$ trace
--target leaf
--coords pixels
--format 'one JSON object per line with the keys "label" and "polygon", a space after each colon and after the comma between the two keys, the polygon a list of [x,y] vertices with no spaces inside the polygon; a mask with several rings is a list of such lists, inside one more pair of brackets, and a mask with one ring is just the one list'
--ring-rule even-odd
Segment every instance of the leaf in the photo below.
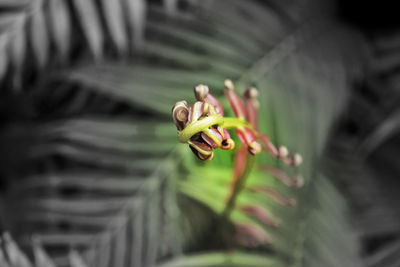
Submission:
{"label": "leaf", "polygon": [[38,240],[34,240],[33,245],[33,250],[35,261],[35,266],[48,267],[56,267],[55,263],[53,262],[41,246],[40,241]]}
{"label": "leaf", "polygon": [[77,0],[73,1],[75,8],[76,12],[78,13],[80,25],[81,25],[84,35],[90,48],[90,50],[95,60],[101,59],[103,55],[104,36],[102,31],[101,24],[98,11],[97,12],[96,6],[93,0],[83,1]]}
{"label": "leaf", "polygon": [[233,267],[246,266],[251,267],[284,266],[281,262],[270,257],[260,256],[256,254],[236,252],[230,253],[221,253],[215,252],[213,253],[206,253],[194,255],[183,256],[157,266],[160,267],[190,267],[194,266],[199,267],[205,266],[209,267],[213,266],[214,267]]}
{"label": "leaf", "polygon": [[[15,34],[11,45],[9,46],[11,51],[10,52],[10,60],[14,68],[14,85],[16,89],[20,90],[22,85],[20,80],[23,72],[25,60],[25,58],[27,50],[26,45],[26,38],[25,34],[21,31],[21,32]],[[21,16],[20,18],[20,22],[19,22],[21,29],[25,23],[25,16]]]}
{"label": "leaf", "polygon": [[375,130],[366,137],[364,141],[359,148],[365,158],[369,155],[386,141],[394,135],[400,128],[400,111],[395,111],[391,114],[382,122],[378,126]]}
{"label": "leaf", "polygon": [[37,65],[41,68],[43,68],[47,62],[48,58],[48,53],[50,45],[49,44],[49,40],[48,31],[46,23],[44,19],[44,14],[42,13],[43,9],[43,0],[38,0],[35,4],[34,9],[36,10],[33,15],[31,19],[30,26],[31,27],[30,34],[30,40],[35,56],[36,54]]}
{"label": "leaf", "polygon": [[123,18],[122,13],[122,5],[121,0],[103,0],[102,5],[103,11],[105,15],[105,18],[109,32],[118,52],[122,54],[126,52],[128,43],[127,40],[127,36],[125,32],[125,27]]}
{"label": "leaf", "polygon": [[171,15],[175,15],[177,12],[177,2],[178,4],[177,0],[164,0],[163,3],[164,1],[164,6],[167,14]]}
{"label": "leaf", "polygon": [[147,6],[146,1],[142,0],[123,0],[124,7],[125,13],[126,18],[129,22],[130,27],[129,27],[132,39],[132,50],[137,49],[143,47],[144,43],[144,33],[146,20]]}
{"label": "leaf", "polygon": [[6,41],[5,37],[0,35],[0,56],[2,59],[0,62],[0,78],[1,80],[6,73],[8,64],[8,58],[6,52],[4,48],[6,45]]}
{"label": "leaf", "polygon": [[56,45],[58,52],[60,56],[63,61],[68,59],[67,57],[70,51],[71,45],[71,26],[70,11],[65,1],[61,0],[50,0],[48,4],[49,6],[49,14],[51,22],[50,26],[51,34],[52,38]]}
{"label": "leaf", "polygon": [[26,255],[20,250],[15,242],[12,238],[9,233],[4,233],[2,239],[3,239],[3,243],[4,249],[8,256],[10,266],[27,267],[32,267],[32,265]]}
{"label": "leaf", "polygon": [[82,258],[79,254],[79,253],[75,251],[71,251],[69,255],[69,259],[71,267],[87,267],[87,266]]}
{"label": "leaf", "polygon": [[4,253],[3,250],[0,250],[0,262],[1,266],[8,267],[10,267],[9,263],[7,261]]}

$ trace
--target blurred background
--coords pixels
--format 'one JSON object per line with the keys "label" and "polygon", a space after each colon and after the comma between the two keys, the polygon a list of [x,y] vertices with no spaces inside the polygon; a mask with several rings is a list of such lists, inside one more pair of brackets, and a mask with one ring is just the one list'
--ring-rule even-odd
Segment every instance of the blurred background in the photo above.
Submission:
{"label": "blurred background", "polygon": [[[299,0],[0,0],[0,258],[0,267],[91,267],[95,266],[132,267],[156,266],[161,267],[221,266],[394,267],[400,266],[399,150],[400,112],[400,18],[390,1]],[[216,151],[214,160],[205,164],[194,158],[187,146],[178,143],[176,130],[170,115],[173,104],[183,99],[193,104],[193,87],[201,83],[209,85],[212,93],[227,107],[223,94],[223,80],[232,78],[241,94],[247,86],[257,86],[260,94],[259,127],[277,145],[283,144],[303,155],[303,165],[296,170],[286,167],[268,155],[257,156],[257,166],[273,166],[291,174],[300,173],[305,180],[302,188],[287,187],[271,175],[256,168],[249,176],[248,184],[265,186],[297,202],[296,207],[288,207],[273,198],[244,191],[238,197],[238,207],[227,222],[221,219],[233,169],[233,152]],[[248,225],[248,243],[233,242],[237,225]],[[268,211],[280,226],[265,224],[254,210]],[[251,212],[238,208],[253,207]]]}

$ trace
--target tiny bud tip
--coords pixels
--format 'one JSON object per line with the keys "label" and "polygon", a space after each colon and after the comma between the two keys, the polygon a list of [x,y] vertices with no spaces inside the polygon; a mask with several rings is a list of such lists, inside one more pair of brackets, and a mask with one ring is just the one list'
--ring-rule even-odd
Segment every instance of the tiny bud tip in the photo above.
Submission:
{"label": "tiny bud tip", "polygon": [[245,98],[251,99],[255,99],[258,98],[259,94],[259,93],[257,89],[253,87],[249,88],[247,88],[244,94]]}
{"label": "tiny bud tip", "polygon": [[299,166],[303,161],[302,156],[300,154],[296,153],[295,153],[293,157],[293,160],[294,166]]}
{"label": "tiny bud tip", "polygon": [[207,96],[209,92],[209,89],[207,85],[200,84],[194,88],[194,92],[196,100],[201,101],[203,101]]}
{"label": "tiny bud tip", "polygon": [[285,158],[289,155],[289,151],[288,151],[287,147],[283,146],[280,146],[279,149],[279,157],[284,158]]}
{"label": "tiny bud tip", "polygon": [[229,79],[226,79],[224,82],[225,88],[229,90],[234,90],[234,86],[233,82]]}

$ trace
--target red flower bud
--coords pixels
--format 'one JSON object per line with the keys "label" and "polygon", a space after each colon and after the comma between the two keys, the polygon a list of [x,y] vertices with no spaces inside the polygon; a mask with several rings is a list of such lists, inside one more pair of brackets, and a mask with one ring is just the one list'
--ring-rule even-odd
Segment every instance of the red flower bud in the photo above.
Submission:
{"label": "red flower bud", "polygon": [[239,138],[247,147],[249,152],[254,155],[257,154],[262,151],[262,146],[256,141],[256,137],[252,130],[246,127],[240,127],[236,129],[236,132]]}
{"label": "red flower bud", "polygon": [[191,123],[198,121],[201,117],[206,115],[206,114],[209,110],[209,105],[204,102],[197,101],[195,104],[190,107],[189,108],[188,122]]}
{"label": "red flower bud", "polygon": [[247,117],[248,122],[257,130],[258,128],[258,108],[259,104],[257,100],[258,94],[258,92],[256,88],[247,88],[244,94],[245,104],[245,105]]}
{"label": "red flower bud", "polygon": [[234,86],[231,80],[225,80],[225,94],[236,117],[245,119],[246,117],[246,110],[244,105],[242,101],[235,91]]}
{"label": "red flower bud", "polygon": [[204,85],[199,85],[194,88],[194,93],[197,101],[204,101],[210,104],[214,107],[216,113],[222,116],[224,115],[224,113],[222,105],[220,103],[214,96],[209,93],[209,89],[208,86]]}
{"label": "red flower bud", "polygon": [[223,137],[221,133],[217,130],[219,129],[213,128],[212,127],[203,131],[201,135],[204,140],[211,146],[214,148],[216,148],[220,147],[223,141]]}

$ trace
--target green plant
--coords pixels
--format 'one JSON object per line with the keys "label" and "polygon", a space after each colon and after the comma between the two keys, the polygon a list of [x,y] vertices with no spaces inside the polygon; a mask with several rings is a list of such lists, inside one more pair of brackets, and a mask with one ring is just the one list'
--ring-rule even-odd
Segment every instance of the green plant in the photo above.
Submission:
{"label": "green plant", "polygon": [[[360,265],[358,242],[350,225],[346,202],[321,171],[320,162],[331,126],[346,103],[349,82],[360,65],[359,58],[345,55],[347,51],[356,51],[363,42],[352,36],[349,42],[336,43],[347,38],[346,32],[335,24],[318,16],[318,9],[304,8],[300,4],[277,1],[272,4],[262,4],[258,1],[189,1],[187,9],[179,9],[174,1],[164,1],[168,9],[136,0],[78,0],[68,1],[44,0],[29,2],[1,2],[2,9],[9,16],[2,23],[0,38],[0,75],[3,93],[1,112],[10,115],[4,121],[0,138],[2,153],[1,177],[6,189],[2,192],[3,208],[1,219],[3,228],[9,230],[24,249],[32,246],[31,236],[35,235],[35,246],[42,246],[56,266],[185,266],[329,266]],[[232,174],[233,160],[228,151],[215,152],[214,159],[205,166],[193,159],[187,150],[177,145],[176,132],[170,121],[170,109],[177,99],[190,99],[193,84],[207,83],[217,98],[222,95],[221,81],[230,76],[240,89],[250,86],[260,87],[259,130],[270,134],[272,143],[284,144],[304,157],[304,164],[298,168],[304,179],[304,187],[294,190],[264,171],[256,170],[248,177],[247,186],[261,185],[297,199],[297,208],[282,207],[286,202],[243,191],[237,199],[237,208],[231,212],[232,221],[258,226],[273,244],[224,253],[229,244],[231,225],[217,219],[223,212]],[[268,210],[275,219],[279,218],[279,227],[261,223],[254,218],[254,205]],[[258,161],[269,166],[268,172],[283,170],[293,176],[292,169],[265,155],[259,155]]]}
{"label": "green plant", "polygon": [[[236,209],[235,203],[240,193],[245,190],[255,193],[261,193],[266,195],[283,206],[293,206],[296,202],[292,199],[287,199],[270,187],[254,185],[246,188],[246,181],[255,165],[255,156],[262,151],[266,151],[289,166],[297,166],[301,164],[302,159],[299,154],[289,155],[288,149],[282,145],[278,150],[269,140],[268,136],[258,131],[258,108],[259,104],[257,100],[258,92],[256,88],[248,88],[244,94],[244,104],[235,91],[231,80],[225,80],[225,94],[235,115],[234,118],[224,116],[224,109],[218,100],[209,92],[209,88],[204,85],[197,86],[194,90],[197,102],[189,107],[186,101],[177,102],[172,110],[172,116],[178,131],[178,138],[181,143],[187,143],[193,152],[200,160],[209,161],[214,157],[213,149],[221,148],[225,150],[233,150],[236,144],[229,134],[228,129],[234,129],[243,145],[236,150],[234,158],[234,169],[224,209],[221,215],[223,220],[229,220],[232,212]],[[270,238],[256,225],[238,222],[235,226],[235,233],[231,232],[229,236],[236,235],[233,241],[243,245],[257,245],[270,242]],[[277,221],[264,207],[248,203],[237,208],[244,214],[268,226],[279,226]],[[288,186],[301,186],[301,176],[292,178],[282,171],[270,166],[263,166],[262,170],[269,171]],[[263,145],[259,144],[258,139],[262,141]]]}

